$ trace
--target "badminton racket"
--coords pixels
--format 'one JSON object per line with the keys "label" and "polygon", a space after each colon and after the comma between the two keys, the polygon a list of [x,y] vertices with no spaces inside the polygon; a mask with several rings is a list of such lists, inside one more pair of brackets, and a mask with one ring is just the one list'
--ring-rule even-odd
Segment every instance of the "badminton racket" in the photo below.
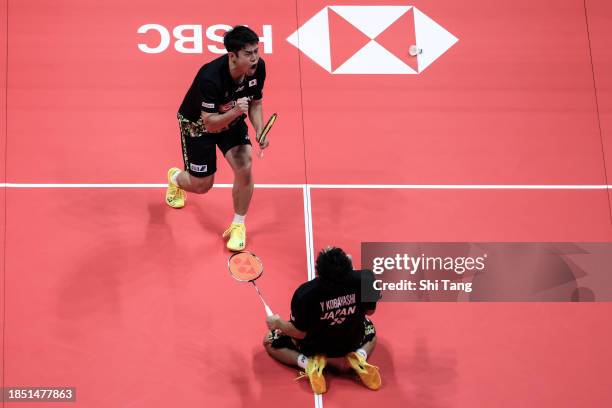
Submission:
{"label": "badminton racket", "polygon": [[243,252],[238,252],[231,255],[228,260],[228,268],[232,277],[237,280],[243,282],[251,282],[255,288],[264,307],[267,315],[272,317],[273,313],[270,307],[268,306],[255,282],[263,273],[263,264],[259,258],[253,254],[247,251],[241,251]]}
{"label": "badminton racket", "polygon": [[[275,112],[274,115],[273,113],[264,127],[261,133],[257,139],[257,141],[260,145],[266,141],[267,137],[268,134],[275,122],[278,116]],[[260,148],[258,155],[261,158],[263,158],[263,150]]]}

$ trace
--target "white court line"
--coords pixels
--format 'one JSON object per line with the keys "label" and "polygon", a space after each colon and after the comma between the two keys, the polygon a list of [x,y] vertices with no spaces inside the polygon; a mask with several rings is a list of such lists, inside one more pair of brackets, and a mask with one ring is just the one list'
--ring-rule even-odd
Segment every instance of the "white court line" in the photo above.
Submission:
{"label": "white court line", "polygon": [[[424,189],[439,190],[460,190],[464,189],[483,190],[605,190],[612,189],[612,185],[561,184],[537,185],[532,185],[528,184],[524,185],[502,184],[491,185],[485,184],[371,184],[259,184],[255,184],[255,188],[286,189],[390,189],[411,189],[420,190]],[[0,183],[0,188],[165,188],[168,184],[144,183],[50,183]],[[233,184],[214,184],[214,188],[231,188]]]}
{"label": "white court line", "polygon": [[483,189],[487,190],[510,189],[531,189],[535,190],[548,189],[560,189],[579,190],[583,189],[592,190],[604,190],[612,188],[612,186],[608,185],[558,185],[554,184],[548,185],[520,185],[500,184],[496,185],[478,184],[414,184],[391,184],[385,185],[363,184],[315,184],[310,186],[311,188],[324,189]]}
{"label": "white court line", "polygon": [[320,395],[314,394],[315,406],[315,408],[323,408],[323,399],[322,395]]}
{"label": "white court line", "polygon": [[312,214],[311,203],[310,188],[308,185],[304,185],[303,189],[304,209],[305,231],[307,258],[308,280],[312,280],[315,276],[314,269],[314,255],[312,221]]}
{"label": "white court line", "polygon": [[[146,183],[66,183],[0,183],[0,187],[13,188],[166,188],[168,184]],[[301,189],[305,186],[302,184],[255,184],[256,188]],[[213,187],[218,188],[231,188],[233,184],[214,184]]]}
{"label": "white court line", "polygon": [[[311,202],[310,185],[303,185],[304,214],[306,247],[307,257],[308,279],[309,281],[315,278],[314,261],[313,231],[312,224],[312,211]],[[323,400],[322,395],[318,395],[313,393],[314,397],[314,404],[315,408],[323,408]]]}

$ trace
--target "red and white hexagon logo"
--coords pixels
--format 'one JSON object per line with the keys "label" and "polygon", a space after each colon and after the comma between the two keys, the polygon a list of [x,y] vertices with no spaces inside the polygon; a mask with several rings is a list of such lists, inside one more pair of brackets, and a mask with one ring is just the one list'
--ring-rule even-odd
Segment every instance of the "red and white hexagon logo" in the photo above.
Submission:
{"label": "red and white hexagon logo", "polygon": [[[422,72],[456,43],[458,39],[414,6],[395,6],[326,6],[306,22],[296,31],[288,37],[287,41],[296,47],[324,69],[333,74],[417,74]],[[415,45],[423,51],[416,56],[410,56],[409,51],[410,45]]]}

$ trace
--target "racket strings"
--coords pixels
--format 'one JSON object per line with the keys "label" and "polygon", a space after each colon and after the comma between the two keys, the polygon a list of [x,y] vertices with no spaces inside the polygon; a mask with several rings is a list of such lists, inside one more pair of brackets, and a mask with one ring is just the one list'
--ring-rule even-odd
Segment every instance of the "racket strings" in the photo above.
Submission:
{"label": "racket strings", "polygon": [[242,252],[232,255],[229,260],[229,271],[234,278],[240,281],[252,281],[258,278],[263,272],[263,266],[260,260],[255,255],[245,252]]}
{"label": "racket strings", "polygon": [[274,314],[269,306],[268,306],[255,282],[263,273],[263,264],[259,258],[250,252],[244,251],[233,254],[228,260],[228,269],[233,278],[239,281],[246,282],[251,282],[255,288],[258,295],[265,309],[267,316],[271,316]]}

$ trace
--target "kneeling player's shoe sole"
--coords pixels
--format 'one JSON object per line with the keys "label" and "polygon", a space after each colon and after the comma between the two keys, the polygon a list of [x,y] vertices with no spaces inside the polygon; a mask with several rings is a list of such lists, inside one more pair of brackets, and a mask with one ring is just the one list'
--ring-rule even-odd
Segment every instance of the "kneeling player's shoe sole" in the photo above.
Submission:
{"label": "kneeling player's shoe sole", "polygon": [[350,367],[358,374],[363,384],[368,388],[372,390],[378,390],[380,387],[382,382],[378,367],[370,364],[363,358],[363,356],[355,352],[351,352],[345,356],[345,358]]}
{"label": "kneeling player's shoe sole", "polygon": [[326,357],[322,355],[316,355],[313,357],[309,357],[308,363],[305,370],[297,379],[308,377],[312,389],[315,394],[322,394],[327,391],[325,378],[323,374],[323,370],[326,365]]}

